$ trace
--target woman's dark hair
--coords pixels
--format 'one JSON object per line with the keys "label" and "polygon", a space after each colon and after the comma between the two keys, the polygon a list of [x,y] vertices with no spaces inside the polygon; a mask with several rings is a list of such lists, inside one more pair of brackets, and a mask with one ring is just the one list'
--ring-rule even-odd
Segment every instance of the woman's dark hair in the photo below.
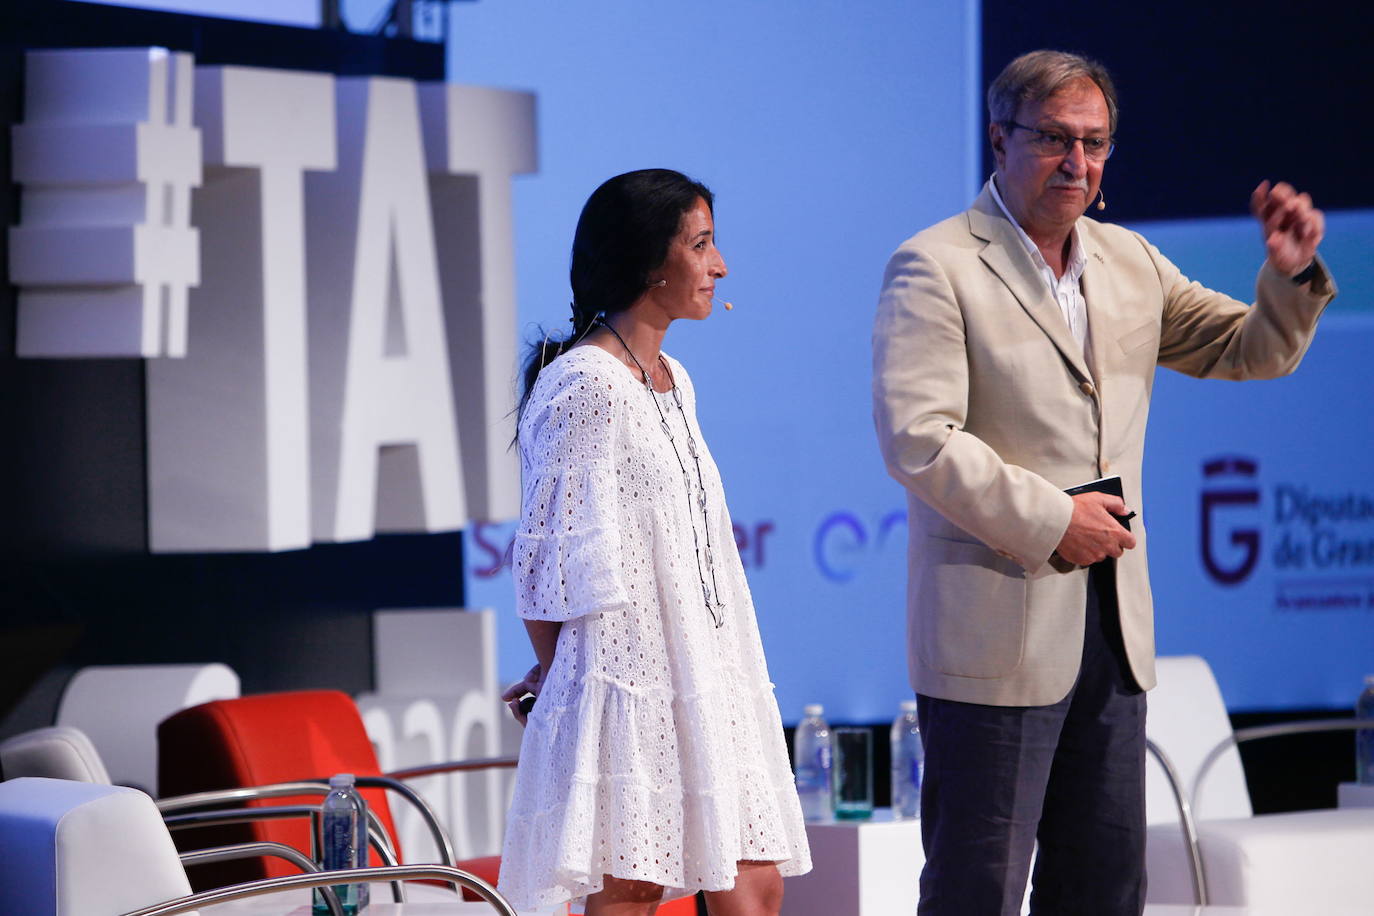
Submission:
{"label": "woman's dark hair", "polygon": [[679,230],[682,217],[700,198],[711,209],[714,197],[707,187],[674,170],[646,169],[621,174],[606,181],[592,193],[581,211],[573,242],[570,269],[572,328],[568,336],[543,338],[530,344],[522,372],[522,388],[518,411],[522,411],[540,370],[586,334],[597,315],[621,312],[635,302],[650,284],[651,274],[665,263],[670,243]]}

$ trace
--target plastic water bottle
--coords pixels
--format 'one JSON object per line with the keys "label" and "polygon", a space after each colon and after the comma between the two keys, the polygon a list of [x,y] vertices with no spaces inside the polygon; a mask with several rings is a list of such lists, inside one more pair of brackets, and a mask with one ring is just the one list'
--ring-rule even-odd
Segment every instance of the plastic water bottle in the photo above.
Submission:
{"label": "plastic water bottle", "polygon": [[[1374,729],[1366,728],[1356,731],[1357,782],[1362,785],[1374,785]],[[1356,704],[1356,720],[1364,722],[1374,722],[1374,674],[1365,676],[1365,687]]]}
{"label": "plastic water bottle", "polygon": [[834,806],[832,780],[832,749],[830,728],[823,717],[823,706],[816,704],[804,706],[804,717],[799,724],[794,736],[795,781],[804,820],[808,822],[823,822],[833,820]]}
{"label": "plastic water bottle", "polygon": [[920,795],[924,766],[924,754],[917,714],[917,704],[915,700],[903,700],[899,712],[892,725],[890,734],[891,758],[891,805],[894,819],[910,819],[920,817]]}
{"label": "plastic water bottle", "polygon": [[[361,867],[367,864],[367,824],[366,803],[355,785],[353,774],[339,774],[329,778],[330,791],[321,806],[323,845],[321,852],[321,865],[326,871]],[[354,916],[367,905],[369,897],[367,883],[332,885],[346,916]],[[320,915],[330,912],[322,894],[317,889],[313,898],[313,912]]]}

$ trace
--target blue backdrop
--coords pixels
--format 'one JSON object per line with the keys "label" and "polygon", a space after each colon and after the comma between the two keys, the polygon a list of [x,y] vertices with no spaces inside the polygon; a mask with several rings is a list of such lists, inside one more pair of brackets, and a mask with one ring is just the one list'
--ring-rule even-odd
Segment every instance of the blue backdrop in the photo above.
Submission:
{"label": "blue backdrop", "polygon": [[[674,326],[665,345],[688,364],[700,391],[703,426],[724,475],[785,720],[795,721],[804,702],[820,701],[840,720],[881,721],[909,694],[904,672],[904,496],[883,470],[872,435],[869,401],[869,325],[885,259],[902,238],[966,206],[983,180],[978,4],[709,2],[692,4],[593,2],[484,3],[455,6],[449,77],[457,81],[534,89],[540,100],[541,169],[517,186],[519,297],[528,337],[567,321],[567,252],[578,209],[596,183],[623,170],[661,164],[690,172],[716,190],[719,243],[732,271],[719,290],[738,305],[698,326]],[[1150,525],[1160,651],[1207,655],[1233,708],[1346,705],[1374,663],[1374,517],[1320,523],[1337,540],[1365,544],[1342,561],[1281,566],[1274,553],[1285,537],[1314,540],[1310,525],[1277,517],[1281,487],[1329,498],[1358,494],[1373,501],[1374,422],[1359,393],[1362,354],[1374,351],[1374,320],[1346,314],[1369,307],[1374,214],[1333,213],[1325,252],[1344,290],[1300,373],[1277,383],[1201,383],[1161,371],[1147,457],[1145,521]],[[1263,251],[1246,218],[1137,225],[1192,277],[1248,300]],[[1243,581],[1225,585],[1207,573],[1201,547],[1201,492],[1221,479],[1203,477],[1203,463],[1222,456],[1248,457],[1257,467],[1258,503],[1243,512],[1219,512],[1212,533],[1217,563],[1230,570],[1244,559],[1229,539],[1233,530],[1258,530],[1258,560]],[[466,537],[468,604],[511,608],[509,578],[493,569],[512,527],[473,528]],[[521,673],[531,657],[514,615],[502,618],[502,672]],[[1350,590],[1368,598],[1359,606],[1280,606],[1299,578],[1309,598]]]}

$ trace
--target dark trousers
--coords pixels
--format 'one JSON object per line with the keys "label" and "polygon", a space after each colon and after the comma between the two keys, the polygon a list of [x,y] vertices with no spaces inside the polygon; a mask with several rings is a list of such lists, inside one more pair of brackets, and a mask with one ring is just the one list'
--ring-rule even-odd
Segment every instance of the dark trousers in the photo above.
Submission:
{"label": "dark trousers", "polygon": [[956,702],[918,695],[918,713],[926,751],[925,781],[921,798],[922,834],[927,860],[921,876],[920,915],[935,916],[1014,916],[1019,913],[1035,842],[1040,843],[1032,882],[1031,911],[1038,916],[1138,916],[1144,908],[1144,809],[1145,699],[1126,663],[1115,597],[1114,566],[1108,561],[1092,567],[1086,605],[1084,646],[1079,676],[1066,698],[1045,707],[1000,707]]}

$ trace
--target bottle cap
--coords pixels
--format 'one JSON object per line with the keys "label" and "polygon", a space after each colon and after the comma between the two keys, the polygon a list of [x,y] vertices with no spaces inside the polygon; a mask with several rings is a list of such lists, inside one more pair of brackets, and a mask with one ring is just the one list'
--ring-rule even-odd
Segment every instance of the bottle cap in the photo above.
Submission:
{"label": "bottle cap", "polygon": [[820,704],[809,704],[803,707],[803,712],[805,716],[812,717],[823,715],[823,706]]}
{"label": "bottle cap", "polygon": [[917,700],[912,699],[911,699],[901,701],[900,708],[903,712],[916,712],[918,708]]}
{"label": "bottle cap", "polygon": [[354,775],[350,773],[332,775],[329,781],[330,788],[342,788],[354,786],[355,780]]}

